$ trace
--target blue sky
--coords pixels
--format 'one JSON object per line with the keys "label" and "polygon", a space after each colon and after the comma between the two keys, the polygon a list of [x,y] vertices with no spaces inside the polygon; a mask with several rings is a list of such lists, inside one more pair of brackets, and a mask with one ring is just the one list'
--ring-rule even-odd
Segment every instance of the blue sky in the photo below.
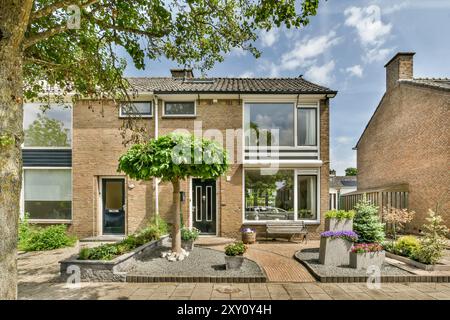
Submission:
{"label": "blue sky", "polygon": [[[345,167],[356,166],[356,152],[352,150],[384,92],[385,86],[385,72],[384,65],[397,51],[414,51],[414,77],[445,77],[450,75],[450,65],[448,58],[450,54],[450,0],[376,0],[368,1],[328,0],[321,3],[317,17],[312,17],[309,25],[299,30],[274,29],[268,33],[261,33],[256,45],[262,52],[262,56],[257,60],[250,54],[241,50],[235,50],[226,56],[226,60],[207,72],[207,76],[246,77],[296,77],[302,74],[307,79],[339,91],[337,96],[331,102],[330,144],[331,168],[336,169],[338,174],[344,174]],[[169,69],[178,66],[173,62],[162,59],[158,61],[147,61],[146,70],[136,70],[129,62],[126,72],[126,76],[169,76]]]}

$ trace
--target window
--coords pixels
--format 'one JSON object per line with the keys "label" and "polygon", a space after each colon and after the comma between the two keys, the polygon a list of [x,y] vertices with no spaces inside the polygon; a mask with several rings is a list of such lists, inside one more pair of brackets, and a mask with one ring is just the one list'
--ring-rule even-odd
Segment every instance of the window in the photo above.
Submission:
{"label": "window", "polygon": [[195,102],[165,102],[164,105],[164,116],[195,116],[196,113]]}
{"label": "window", "polygon": [[72,114],[70,105],[51,104],[50,106],[44,105],[40,103],[26,103],[24,106],[24,118],[23,122],[24,136],[24,147],[57,148],[71,148]]}
{"label": "window", "polygon": [[121,104],[120,109],[120,117],[127,117],[131,116],[142,117],[152,117],[153,113],[152,106],[152,102],[139,102],[125,103],[125,102]]}
{"label": "window", "polygon": [[297,123],[298,127],[297,132],[297,146],[317,146],[317,108],[297,108]]}
{"label": "window", "polygon": [[313,175],[298,175],[297,178],[298,180],[297,185],[298,215],[298,219],[311,220],[317,220],[317,176]]}
{"label": "window", "polygon": [[245,220],[294,220],[294,170],[281,170],[272,175],[263,175],[260,170],[245,170]]}
{"label": "window", "polygon": [[303,170],[285,169],[279,170],[275,173],[270,173],[264,174],[264,169],[247,169],[244,171],[245,187],[244,193],[245,201],[244,221],[271,221],[275,220],[284,221],[302,220],[309,221],[318,221],[318,201],[317,170]]}
{"label": "window", "polygon": [[249,103],[245,105],[244,112],[244,116],[246,135],[246,146],[294,146],[294,107],[292,103]]}
{"label": "window", "polygon": [[71,169],[24,169],[24,212],[29,214],[30,219],[46,219],[71,220],[72,191]]}

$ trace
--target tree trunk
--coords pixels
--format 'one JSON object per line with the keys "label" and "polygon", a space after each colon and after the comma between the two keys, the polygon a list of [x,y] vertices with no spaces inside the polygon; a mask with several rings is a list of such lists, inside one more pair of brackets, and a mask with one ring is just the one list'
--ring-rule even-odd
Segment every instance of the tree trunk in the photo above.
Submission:
{"label": "tree trunk", "polygon": [[181,253],[181,233],[180,226],[181,222],[180,215],[180,197],[181,183],[179,179],[172,180],[173,189],[174,217],[173,221],[172,234],[172,252]]}
{"label": "tree trunk", "polygon": [[32,6],[33,0],[0,0],[0,127],[0,299],[17,299],[17,270],[16,253],[21,184],[22,168],[21,147],[23,134],[22,125],[23,117],[22,100],[23,94],[22,89],[23,85],[22,70],[22,53],[21,44],[27,25]]}

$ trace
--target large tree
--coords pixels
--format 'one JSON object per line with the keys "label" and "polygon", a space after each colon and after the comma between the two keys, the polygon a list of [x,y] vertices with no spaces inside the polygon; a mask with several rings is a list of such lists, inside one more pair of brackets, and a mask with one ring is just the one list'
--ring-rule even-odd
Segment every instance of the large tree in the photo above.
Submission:
{"label": "large tree", "polygon": [[118,52],[126,51],[137,68],[143,69],[145,58],[154,59],[165,57],[185,66],[192,66],[204,70],[213,66],[214,62],[223,60],[224,54],[236,47],[248,50],[255,56],[259,56],[258,50],[252,45],[259,29],[269,30],[273,26],[301,27],[308,23],[308,17],[316,14],[319,0],[303,0],[298,3],[294,0],[276,1],[272,0],[145,0],[121,1],[117,0],[0,0],[0,257],[0,299],[14,299],[17,295],[16,245],[21,183],[21,146],[23,139],[22,120],[24,99],[59,100],[70,91],[76,92],[73,98],[110,99],[129,99],[129,86],[123,75],[125,60],[120,58]]}

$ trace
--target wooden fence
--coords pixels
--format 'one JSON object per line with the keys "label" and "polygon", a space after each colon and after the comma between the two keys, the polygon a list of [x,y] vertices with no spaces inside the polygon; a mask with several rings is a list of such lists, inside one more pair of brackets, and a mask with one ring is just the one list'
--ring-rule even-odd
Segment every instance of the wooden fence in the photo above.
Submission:
{"label": "wooden fence", "polygon": [[393,207],[401,209],[408,208],[408,199],[409,193],[407,185],[400,185],[387,188],[383,188],[374,190],[364,190],[352,192],[344,195],[341,195],[340,200],[340,208],[344,210],[352,210],[357,203],[365,197],[366,200],[379,207],[379,213],[381,214],[383,207],[387,207],[388,208]]}

